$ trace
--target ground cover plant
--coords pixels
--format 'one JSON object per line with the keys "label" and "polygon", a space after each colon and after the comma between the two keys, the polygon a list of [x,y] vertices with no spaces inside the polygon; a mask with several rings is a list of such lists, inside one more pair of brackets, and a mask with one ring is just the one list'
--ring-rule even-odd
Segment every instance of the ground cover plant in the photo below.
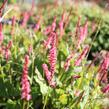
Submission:
{"label": "ground cover plant", "polygon": [[[74,6],[70,7],[67,5],[57,5],[59,4],[43,6],[45,7],[40,6],[36,8],[33,1],[32,6],[27,5],[21,8],[19,5],[12,7],[9,6],[9,8],[3,15],[3,9],[7,0],[5,0],[4,4],[1,9],[0,32],[0,108],[5,109],[108,109],[109,107],[108,101],[109,101],[108,95],[109,89],[109,77],[108,73],[109,65],[109,44],[107,41],[107,45],[103,44],[105,40],[103,36],[103,34],[108,32],[108,27],[108,23],[106,24],[108,16],[107,11],[102,18],[100,15],[105,11],[100,8],[95,6],[97,11],[95,14],[88,14],[92,8],[86,10],[78,4],[78,8]],[[94,54],[93,60],[89,60],[88,57],[91,49],[95,49],[94,47],[101,36],[103,40],[104,40],[102,44],[107,47],[105,51],[98,48],[99,52]],[[106,41],[109,39],[107,34],[106,37]],[[104,29],[103,31],[104,25],[107,25]]]}

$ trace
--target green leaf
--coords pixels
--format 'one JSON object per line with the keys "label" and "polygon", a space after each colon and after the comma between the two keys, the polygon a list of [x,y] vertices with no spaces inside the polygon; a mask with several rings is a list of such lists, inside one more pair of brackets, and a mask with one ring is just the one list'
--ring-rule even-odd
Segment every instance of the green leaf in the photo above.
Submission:
{"label": "green leaf", "polygon": [[34,76],[35,81],[37,82],[40,87],[40,92],[44,95],[46,95],[48,92],[48,88],[50,87],[47,86],[45,81],[40,73],[37,68],[35,70],[36,76]]}
{"label": "green leaf", "polygon": [[15,109],[16,103],[17,102],[10,100],[12,99],[8,99],[7,104],[7,108],[10,109]]}

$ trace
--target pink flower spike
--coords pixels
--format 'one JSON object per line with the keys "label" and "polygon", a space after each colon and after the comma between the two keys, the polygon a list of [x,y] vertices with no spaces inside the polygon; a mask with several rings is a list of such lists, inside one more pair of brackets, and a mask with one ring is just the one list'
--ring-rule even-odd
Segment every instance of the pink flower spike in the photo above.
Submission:
{"label": "pink flower spike", "polygon": [[25,55],[25,63],[28,67],[29,61],[29,56],[27,55]]}
{"label": "pink flower spike", "polygon": [[34,31],[38,31],[40,27],[39,23],[38,22],[35,26]]}
{"label": "pink flower spike", "polygon": [[102,63],[100,65],[98,71],[98,75],[97,76],[98,80],[102,81],[103,83],[103,81],[106,82],[107,82],[107,74],[109,66],[109,52],[107,52],[104,58]]}
{"label": "pink flower spike", "polygon": [[28,101],[32,98],[31,95],[28,94],[26,97],[27,102]]}
{"label": "pink flower spike", "polygon": [[39,17],[38,21],[35,26],[34,29],[34,31],[38,31],[40,28],[41,21],[41,17]]}
{"label": "pink flower spike", "polygon": [[11,55],[11,53],[9,49],[6,49],[5,52],[5,57],[6,61],[8,61]]}
{"label": "pink flower spike", "polygon": [[54,17],[54,20],[51,27],[51,31],[55,31],[56,27],[56,17]]}
{"label": "pink flower spike", "polygon": [[83,43],[88,33],[88,22],[87,20],[84,26],[79,28],[79,36],[78,43],[78,47],[80,47],[80,43],[81,45],[82,41]]}
{"label": "pink flower spike", "polygon": [[7,48],[10,49],[11,48],[13,43],[12,40],[8,42]]}
{"label": "pink flower spike", "polygon": [[56,83],[51,79],[53,79],[51,73],[48,69],[48,66],[45,64],[43,64],[42,67],[44,71],[46,78],[49,84],[52,88],[56,87]]}
{"label": "pink flower spike", "polygon": [[32,45],[29,45],[28,52],[30,55],[32,53],[33,49]]}
{"label": "pink flower spike", "polygon": [[60,37],[62,37],[64,33],[64,16],[65,18],[64,14],[63,14],[61,19],[59,23],[60,35]]}
{"label": "pink flower spike", "polygon": [[92,31],[93,32],[95,32],[96,28],[96,23],[93,21],[91,25]]}
{"label": "pink flower spike", "polygon": [[12,24],[11,35],[15,34],[14,33],[14,28],[16,21],[16,17],[14,15],[12,19]]}
{"label": "pink flower spike", "polygon": [[6,60],[7,61],[8,61],[11,55],[10,49],[12,46],[12,41],[9,41],[7,45],[5,45],[7,46],[2,48],[2,49],[4,56]]}
{"label": "pink flower spike", "polygon": [[49,26],[44,30],[44,34],[47,35],[50,33],[55,31],[56,27],[56,17],[54,17],[54,20],[51,26]]}
{"label": "pink flower spike", "polygon": [[85,58],[86,55],[89,49],[89,46],[86,46],[83,51],[77,59],[74,64],[75,66],[79,66],[80,65],[83,58]]}
{"label": "pink flower spike", "polygon": [[46,48],[50,48],[51,46],[51,45],[53,38],[56,34],[57,33],[51,32],[48,37],[47,41],[44,41],[44,45]]}
{"label": "pink flower spike", "polygon": [[48,37],[47,41],[44,41],[44,45],[46,48],[50,48],[50,45],[52,41],[52,35],[51,33]]}
{"label": "pink flower spike", "polygon": [[44,35],[48,35],[51,31],[51,26],[48,26],[44,31]]}
{"label": "pink flower spike", "polygon": [[109,91],[109,83],[108,85],[104,87],[101,91],[104,93],[108,93]]}
{"label": "pink flower spike", "polygon": [[107,70],[109,66],[109,52],[107,52],[104,58],[102,63],[101,64],[99,68],[99,71],[97,72],[101,72],[103,70]]}
{"label": "pink flower spike", "polygon": [[70,64],[70,62],[74,55],[74,53],[72,53],[72,54],[68,56],[65,62],[64,67],[65,71],[68,71]]}
{"label": "pink flower spike", "polygon": [[64,33],[64,30],[63,25],[64,25],[63,21],[60,21],[59,23],[60,33],[60,37],[62,37]]}
{"label": "pink flower spike", "polygon": [[50,68],[50,72],[52,73],[52,77],[54,75],[55,71],[56,59],[56,47],[54,47],[50,49],[49,54],[49,58]]}
{"label": "pink flower spike", "polygon": [[52,77],[54,76],[56,64],[57,57],[56,52],[56,37],[57,37],[56,33],[52,32],[52,38],[51,47],[49,51],[49,60],[50,66],[50,70]]}
{"label": "pink flower spike", "polygon": [[26,27],[28,21],[30,17],[29,13],[27,12],[26,11],[23,15],[23,19],[22,24],[21,24],[23,28]]}
{"label": "pink flower spike", "polygon": [[84,32],[83,30],[84,36],[84,40],[86,36],[87,36],[88,32],[88,21],[86,21],[84,27]]}
{"label": "pink flower spike", "polygon": [[44,71],[46,77],[48,81],[49,84],[51,80],[51,73],[48,69],[48,66],[45,64],[43,64],[42,67]]}
{"label": "pink flower spike", "polygon": [[80,26],[81,16],[80,18],[79,16],[78,21],[76,25],[76,27],[75,36],[78,37],[79,35],[80,30]]}
{"label": "pink flower spike", "polygon": [[21,98],[28,101],[31,99],[30,91],[31,93],[30,84],[28,78],[28,68],[29,60],[29,56],[27,55],[25,55],[25,61],[24,59],[25,63],[24,61],[22,76],[21,81],[22,88],[21,89]]}
{"label": "pink flower spike", "polygon": [[65,19],[65,12],[64,11],[61,18],[63,22]]}
{"label": "pink flower spike", "polygon": [[2,31],[2,23],[0,23],[0,45],[1,45],[4,39],[4,37]]}

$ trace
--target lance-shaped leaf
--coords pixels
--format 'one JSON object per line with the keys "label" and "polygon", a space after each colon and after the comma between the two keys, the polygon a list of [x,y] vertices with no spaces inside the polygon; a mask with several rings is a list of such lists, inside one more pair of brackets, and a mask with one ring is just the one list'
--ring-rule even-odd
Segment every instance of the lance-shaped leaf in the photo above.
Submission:
{"label": "lance-shaped leaf", "polygon": [[36,76],[34,76],[34,78],[36,82],[36,84],[37,82],[40,87],[40,91],[43,95],[47,94],[48,90],[49,87],[46,85],[46,82],[40,73],[37,68],[35,70]]}

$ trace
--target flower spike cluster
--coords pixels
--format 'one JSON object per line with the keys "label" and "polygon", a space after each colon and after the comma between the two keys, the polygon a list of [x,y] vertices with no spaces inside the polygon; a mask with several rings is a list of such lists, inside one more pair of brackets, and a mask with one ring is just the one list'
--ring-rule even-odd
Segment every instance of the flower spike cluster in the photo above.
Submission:
{"label": "flower spike cluster", "polygon": [[48,66],[45,64],[42,65],[42,67],[44,71],[45,75],[50,86],[55,87],[55,81],[54,83],[53,78],[55,71],[57,57],[56,52],[56,48],[57,34],[55,33],[56,25],[56,17],[54,17],[54,20],[51,26],[47,27],[46,31],[45,29],[45,34],[48,35],[48,38],[45,42],[44,40],[44,45],[48,50],[49,48],[49,54],[48,59],[49,57],[48,61],[49,59],[50,69],[51,70],[48,70]]}
{"label": "flower spike cluster", "polygon": [[49,43],[50,47],[49,50],[49,54],[48,59],[49,57],[50,70],[48,70],[48,68],[46,64],[43,64],[42,67],[46,76],[47,79],[50,86],[54,86],[55,84],[53,80],[52,81],[55,71],[57,57],[56,52],[56,38],[57,36],[55,32],[51,32],[51,34],[49,35],[52,35],[48,37],[50,37],[50,42]]}

